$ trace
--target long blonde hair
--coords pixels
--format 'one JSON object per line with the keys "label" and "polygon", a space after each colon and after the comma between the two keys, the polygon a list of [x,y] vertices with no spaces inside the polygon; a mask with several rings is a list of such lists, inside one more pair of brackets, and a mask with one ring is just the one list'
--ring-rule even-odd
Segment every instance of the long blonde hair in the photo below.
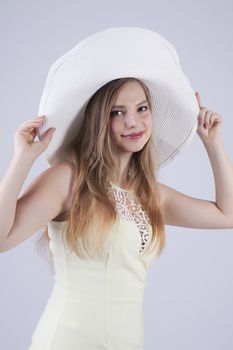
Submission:
{"label": "long blonde hair", "polygon": [[[65,229],[67,246],[79,256],[84,257],[80,248],[83,247],[85,252],[89,255],[93,257],[91,250],[94,248],[100,256],[104,242],[111,227],[117,218],[117,214],[113,199],[109,194],[110,179],[118,177],[119,167],[119,162],[113,155],[110,134],[110,112],[117,94],[126,83],[132,81],[137,81],[144,90],[149,106],[152,111],[151,97],[150,92],[146,84],[140,80],[132,77],[125,77],[112,80],[100,88],[90,99],[86,107],[83,120],[77,136],[74,141],[70,143],[68,150],[68,159],[74,166],[74,181],[71,200],[71,208],[67,215],[66,225]],[[164,223],[161,211],[160,200],[156,181],[155,164],[155,150],[151,136],[148,141],[140,151],[133,153],[130,162],[128,174],[128,180],[130,187],[134,192],[148,216],[152,227],[152,235],[148,250],[154,245],[157,250],[157,255],[160,255],[165,245],[165,234]],[[47,226],[40,240],[49,239]],[[91,229],[93,227],[98,227],[98,233]],[[95,232],[94,238],[90,233]]]}

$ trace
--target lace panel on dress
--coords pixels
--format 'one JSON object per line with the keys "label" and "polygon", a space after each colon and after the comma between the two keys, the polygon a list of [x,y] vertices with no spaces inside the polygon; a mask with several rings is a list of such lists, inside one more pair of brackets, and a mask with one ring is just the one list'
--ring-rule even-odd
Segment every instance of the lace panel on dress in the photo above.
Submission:
{"label": "lace panel on dress", "polygon": [[116,209],[119,216],[128,221],[136,223],[140,233],[141,237],[141,247],[139,251],[140,253],[145,247],[145,245],[148,239],[149,233],[149,229],[150,221],[144,209],[134,194],[126,190],[120,188],[115,185],[111,184],[111,192],[113,193],[116,204]]}

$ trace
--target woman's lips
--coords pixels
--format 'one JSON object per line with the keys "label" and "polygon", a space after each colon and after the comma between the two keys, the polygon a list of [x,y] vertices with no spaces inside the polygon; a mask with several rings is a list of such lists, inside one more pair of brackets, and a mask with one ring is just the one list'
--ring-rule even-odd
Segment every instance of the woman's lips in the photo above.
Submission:
{"label": "woman's lips", "polygon": [[139,133],[134,133],[127,135],[121,135],[124,137],[128,139],[137,139],[141,138],[144,133],[144,131]]}

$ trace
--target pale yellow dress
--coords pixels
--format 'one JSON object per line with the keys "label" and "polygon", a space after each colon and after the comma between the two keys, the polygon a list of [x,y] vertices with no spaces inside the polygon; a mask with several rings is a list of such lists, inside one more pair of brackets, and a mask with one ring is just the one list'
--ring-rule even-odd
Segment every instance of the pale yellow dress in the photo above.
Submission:
{"label": "pale yellow dress", "polygon": [[111,184],[111,189],[116,201],[116,206],[118,214],[118,219],[110,232],[108,249],[103,258],[98,261],[91,259],[81,259],[74,253],[68,252],[63,243],[60,232],[64,223],[52,221],[48,223],[48,229],[50,240],[49,247],[52,255],[54,270],[54,285],[49,299],[33,333],[29,350],[143,350],[144,340],[144,326],[143,303],[144,289],[146,285],[146,279],[149,267],[156,258],[155,249],[147,256],[144,252],[144,246],[148,244],[151,237],[151,226],[144,210],[132,192]]}

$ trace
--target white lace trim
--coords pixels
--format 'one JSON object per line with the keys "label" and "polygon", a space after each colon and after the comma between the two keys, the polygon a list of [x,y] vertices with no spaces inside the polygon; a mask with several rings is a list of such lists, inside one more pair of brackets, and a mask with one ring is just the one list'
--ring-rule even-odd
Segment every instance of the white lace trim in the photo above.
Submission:
{"label": "white lace trim", "polygon": [[149,229],[150,221],[144,209],[137,199],[135,195],[131,192],[121,188],[116,185],[111,183],[111,188],[116,204],[116,209],[119,216],[128,221],[136,223],[140,233],[141,237],[141,247],[139,251],[141,253],[144,248],[149,236]]}

